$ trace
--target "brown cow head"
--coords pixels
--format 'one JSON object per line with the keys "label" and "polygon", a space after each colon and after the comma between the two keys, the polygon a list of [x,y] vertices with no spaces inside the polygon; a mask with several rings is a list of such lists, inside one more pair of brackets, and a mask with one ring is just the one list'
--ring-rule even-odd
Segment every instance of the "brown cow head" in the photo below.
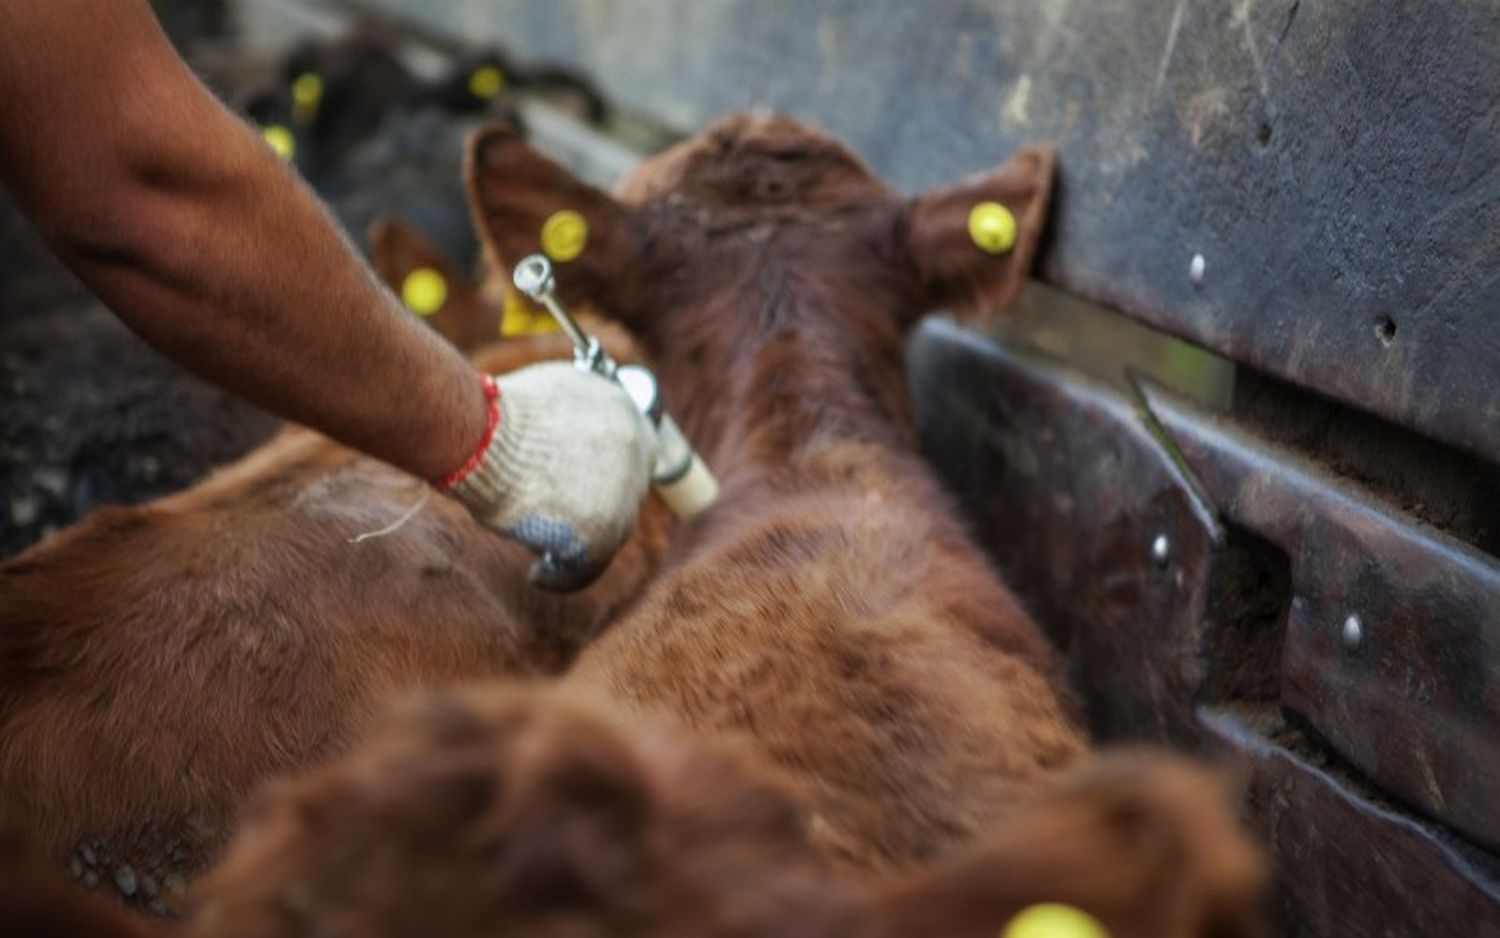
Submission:
{"label": "brown cow head", "polygon": [[[905,381],[901,361],[902,336],[921,313],[939,307],[990,312],[1007,304],[1022,286],[1042,225],[1056,158],[1048,148],[1025,149],[986,174],[910,199],[893,192],[839,143],[783,116],[735,116],[642,164],[612,196],[576,179],[503,127],[488,128],[472,138],[466,171],[478,229],[502,270],[543,246],[543,232],[561,211],[577,213],[588,226],[581,250],[556,264],[560,296],[568,303],[585,303],[632,328],[659,370],[668,405],[702,449],[750,428],[743,421],[793,420],[799,407],[812,415],[803,428],[887,425],[906,433]],[[970,214],[985,205],[1015,223],[1013,244],[971,237]],[[777,417],[753,402],[773,387]]]}
{"label": "brown cow head", "polygon": [[501,310],[485,301],[472,277],[457,266],[424,234],[414,227],[396,219],[379,219],[368,230],[372,264],[381,277],[407,308],[460,349],[472,350],[501,337]]}
{"label": "brown cow head", "polygon": [[358,751],[279,790],[247,823],[221,865],[207,880],[190,935],[248,938],[301,934],[371,938],[498,936],[786,936],[828,934],[839,891],[820,885],[795,811],[780,790],[757,780],[735,758],[689,744],[669,727],[615,726],[597,712],[543,688],[493,689],[435,697],[412,707]]}

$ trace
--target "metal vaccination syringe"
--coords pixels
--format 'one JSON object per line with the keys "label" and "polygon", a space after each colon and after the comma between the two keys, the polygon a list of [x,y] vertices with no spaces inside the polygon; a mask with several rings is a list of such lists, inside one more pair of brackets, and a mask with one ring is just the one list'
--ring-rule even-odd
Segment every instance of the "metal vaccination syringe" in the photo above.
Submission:
{"label": "metal vaccination syringe", "polygon": [[556,298],[556,285],[551,264],[545,256],[534,254],[521,259],[513,271],[513,283],[517,289],[547,309],[574,347],[575,364],[618,383],[656,430],[656,451],[652,477],[652,485],[678,519],[690,520],[715,502],[720,494],[717,480],[692,448],[675,423],[662,409],[657,381],[650,370],[638,364],[617,365],[604,351],[596,338],[584,332]]}

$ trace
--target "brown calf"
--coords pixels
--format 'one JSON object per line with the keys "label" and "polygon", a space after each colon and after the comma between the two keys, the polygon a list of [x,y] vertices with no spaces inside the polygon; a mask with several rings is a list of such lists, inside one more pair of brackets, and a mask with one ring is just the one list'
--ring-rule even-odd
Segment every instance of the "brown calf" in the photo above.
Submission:
{"label": "brown calf", "polygon": [[[910,201],[893,193],[843,147],[784,118],[735,117],[640,167],[616,199],[573,179],[503,127],[483,132],[471,145],[468,173],[481,236],[504,267],[538,248],[538,231],[554,211],[581,212],[590,230],[585,252],[556,272],[563,297],[592,304],[636,334],[658,368],[667,405],[723,483],[722,501],[678,535],[666,570],[625,618],[583,653],[564,682],[621,713],[671,716],[705,736],[737,740],[798,796],[817,846],[851,872],[901,871],[952,852],[1042,794],[1089,751],[1054,656],[1038,630],[978,551],[917,451],[908,411],[901,339],[921,312],[938,305],[996,307],[1020,289],[1040,230],[1054,168],[1051,150],[1028,149],[988,174]],[[970,208],[983,200],[1008,205],[1020,229],[1013,250],[997,256],[978,249],[965,231]]]}
{"label": "brown calf", "polygon": [[[601,581],[582,593],[560,598],[527,585],[528,554],[475,524],[458,504],[433,494],[407,523],[385,536],[359,538],[389,525],[425,496],[425,484],[308,431],[292,427],[258,450],[183,493],[135,508],[107,508],[0,565],[0,824],[22,834],[84,881],[163,911],[178,902],[183,882],[215,857],[245,796],[259,780],[285,773],[344,748],[389,698],[406,690],[486,677],[555,673],[633,598],[655,566],[666,538],[663,509],[650,504],[636,534]],[[475,356],[479,366],[497,372],[568,353],[559,338],[492,345]],[[493,318],[457,277],[449,302]]]}
{"label": "brown calf", "polygon": [[219,868],[204,881],[202,900],[187,931],[194,938],[269,938],[286,935],[362,938],[475,937],[504,935],[819,938],[994,938],[1017,913],[1037,902],[1065,902],[1090,910],[1116,938],[1252,938],[1260,864],[1233,826],[1216,781],[1197,769],[1158,757],[1118,756],[1100,760],[1035,801],[1026,814],[967,854],[911,878],[856,887],[835,878],[807,839],[797,805],[734,750],[691,736],[669,722],[613,719],[565,689],[493,688],[430,698],[414,705],[351,755],[267,794]]}

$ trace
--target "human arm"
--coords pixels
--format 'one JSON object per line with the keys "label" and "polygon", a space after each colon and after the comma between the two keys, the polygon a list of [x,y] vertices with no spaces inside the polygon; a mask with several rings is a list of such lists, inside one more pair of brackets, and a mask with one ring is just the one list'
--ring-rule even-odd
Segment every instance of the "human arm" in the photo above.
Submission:
{"label": "human arm", "polygon": [[[186,368],[244,398],[431,481],[470,463],[485,436],[491,413],[476,372],[458,352],[405,313],[357,256],[317,200],[250,127],[217,102],[173,51],[144,0],[0,0],[0,177],[58,254],[134,331]],[[543,516],[570,526],[587,547],[588,560],[553,576],[552,586],[572,586],[599,569],[628,530],[644,490],[646,472],[632,447],[597,446],[580,461],[565,430],[569,405],[605,407],[610,426],[641,435],[622,393],[601,397],[590,375],[554,384],[551,407],[537,407],[529,428],[501,427],[487,460],[533,467],[537,478],[457,486],[456,493],[478,517],[540,551],[549,547],[516,519]],[[601,478],[609,483],[582,504],[574,494]],[[524,462],[501,457],[526,452]]]}
{"label": "human arm", "polygon": [[0,0],[0,173],[23,210],[78,276],[137,333],[184,367],[264,407],[425,478],[438,478],[467,460],[485,426],[484,402],[475,372],[460,354],[404,313],[358,258],[317,200],[247,125],[221,105],[174,53],[144,0]]}

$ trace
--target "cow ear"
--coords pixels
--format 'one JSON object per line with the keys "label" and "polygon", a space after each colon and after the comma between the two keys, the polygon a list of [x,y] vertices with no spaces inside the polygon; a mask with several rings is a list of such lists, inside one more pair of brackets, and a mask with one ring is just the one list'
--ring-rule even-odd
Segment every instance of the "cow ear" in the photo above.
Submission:
{"label": "cow ear", "polygon": [[907,246],[915,274],[916,303],[922,311],[944,308],[959,312],[995,313],[1012,302],[1024,284],[1033,261],[1047,211],[1056,162],[1054,149],[1035,145],[1022,150],[992,170],[913,198],[907,205]]}
{"label": "cow ear", "polygon": [[368,234],[373,265],[381,277],[408,309],[460,349],[470,350],[500,337],[501,312],[482,298],[475,282],[454,263],[421,231],[397,219],[383,218],[371,224]]}
{"label": "cow ear", "polygon": [[643,246],[641,227],[633,212],[603,191],[584,182],[529,146],[514,128],[496,124],[477,131],[468,142],[465,175],[476,228],[493,263],[508,276],[520,258],[539,252],[552,260],[559,295],[563,302],[588,304],[613,318],[627,318]]}

